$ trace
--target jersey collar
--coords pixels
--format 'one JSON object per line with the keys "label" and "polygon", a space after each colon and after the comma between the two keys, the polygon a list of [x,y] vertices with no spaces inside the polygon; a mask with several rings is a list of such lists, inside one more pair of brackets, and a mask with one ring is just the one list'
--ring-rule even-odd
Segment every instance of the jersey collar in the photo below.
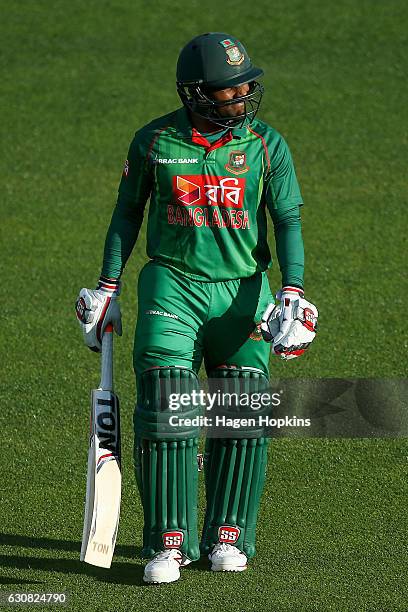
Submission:
{"label": "jersey collar", "polygon": [[222,146],[233,139],[239,139],[244,138],[247,134],[247,127],[245,126],[241,128],[233,128],[231,129],[219,139],[212,144],[194,128],[192,126],[185,108],[184,106],[176,111],[176,127],[178,136],[191,139],[194,143],[205,147],[207,151],[212,150],[221,146]]}
{"label": "jersey collar", "polygon": [[224,134],[219,138],[215,141],[211,143],[199,132],[193,126],[192,131],[192,136],[191,138],[193,143],[202,146],[206,149],[206,154],[213,150],[218,148],[229,142],[234,138],[230,130]]}

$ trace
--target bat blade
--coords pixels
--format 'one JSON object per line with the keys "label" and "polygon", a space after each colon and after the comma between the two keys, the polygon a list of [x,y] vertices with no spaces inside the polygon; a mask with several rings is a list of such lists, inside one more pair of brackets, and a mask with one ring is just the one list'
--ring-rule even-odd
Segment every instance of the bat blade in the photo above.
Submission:
{"label": "bat blade", "polygon": [[120,514],[121,485],[120,415],[118,398],[112,391],[97,389],[92,392],[91,411],[91,428],[88,460],[87,487],[83,535],[80,559],[92,565],[106,568],[110,567],[115,546]]}

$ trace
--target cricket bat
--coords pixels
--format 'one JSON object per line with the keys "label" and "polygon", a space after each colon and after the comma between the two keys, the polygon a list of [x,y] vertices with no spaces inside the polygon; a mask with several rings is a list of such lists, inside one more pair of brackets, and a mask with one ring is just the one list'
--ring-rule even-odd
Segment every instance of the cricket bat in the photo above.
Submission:
{"label": "cricket bat", "polygon": [[107,325],[102,339],[101,378],[100,387],[92,391],[91,398],[90,439],[88,456],[87,481],[84,524],[80,560],[93,565],[106,568],[110,568],[115,546],[120,514],[121,490],[121,460],[119,399],[113,391],[113,333],[112,324]]}

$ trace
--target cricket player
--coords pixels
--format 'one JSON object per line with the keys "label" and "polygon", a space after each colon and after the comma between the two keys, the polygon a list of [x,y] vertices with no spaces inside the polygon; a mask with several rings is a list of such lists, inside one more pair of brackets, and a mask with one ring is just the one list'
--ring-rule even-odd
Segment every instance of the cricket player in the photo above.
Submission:
{"label": "cricket player", "polygon": [[[302,199],[289,148],[283,137],[274,129],[256,117],[264,90],[258,80],[264,72],[253,64],[242,42],[225,33],[208,33],[195,37],[180,51],[177,67],[177,89],[183,106],[139,129],[131,142],[105,244],[101,275],[96,290],[82,289],[77,302],[77,311],[87,347],[99,352],[105,326],[111,321],[117,334],[121,335],[121,315],[118,301],[121,275],[139,234],[147,202],[150,198],[147,229],[147,261],[138,280],[138,311],[133,358],[137,387],[137,398],[134,416],[135,443],[134,454],[136,477],[144,512],[143,555],[151,559],[145,567],[144,580],[149,583],[170,583],[180,578],[180,569],[207,554],[212,571],[243,571],[255,553],[256,522],[264,483],[267,459],[267,439],[237,430],[237,438],[207,438],[204,463],[207,506],[203,531],[199,540],[197,524],[197,446],[200,428],[187,425],[178,428],[169,426],[169,406],[162,398],[176,390],[192,390],[198,388],[198,372],[203,360],[208,379],[230,379],[237,382],[267,383],[270,351],[287,359],[301,355],[315,336],[317,309],[303,298],[304,252],[299,211]],[[276,253],[283,281],[275,303],[265,274],[272,261],[267,241],[267,217],[273,222]],[[184,408],[184,415],[192,419],[199,414],[199,408],[191,404]]]}

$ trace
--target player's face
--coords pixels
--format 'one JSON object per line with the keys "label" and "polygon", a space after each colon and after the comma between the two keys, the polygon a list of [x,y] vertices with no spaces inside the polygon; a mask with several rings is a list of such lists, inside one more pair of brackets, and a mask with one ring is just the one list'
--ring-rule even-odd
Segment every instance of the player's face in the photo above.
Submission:
{"label": "player's face", "polygon": [[[250,88],[249,82],[244,84],[216,91],[211,94],[213,98],[218,101],[229,101],[235,98],[247,95]],[[219,114],[226,117],[229,116],[233,117],[244,113],[245,110],[243,101],[242,103],[233,104],[219,107],[218,110]]]}

